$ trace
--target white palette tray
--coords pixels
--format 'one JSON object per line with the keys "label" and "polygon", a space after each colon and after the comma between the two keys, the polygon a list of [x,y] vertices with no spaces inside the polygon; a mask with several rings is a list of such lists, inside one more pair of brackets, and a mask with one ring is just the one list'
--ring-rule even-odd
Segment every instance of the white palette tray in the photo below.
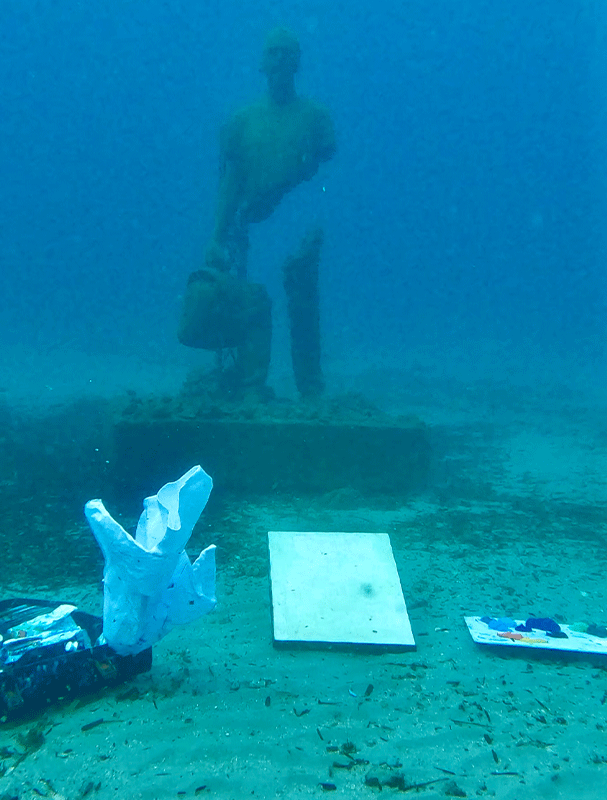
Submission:
{"label": "white palette tray", "polygon": [[[480,644],[496,645],[513,648],[531,648],[543,650],[552,650],[603,654],[607,655],[607,639],[572,630],[570,626],[563,624],[559,625],[562,631],[568,638],[551,638],[544,631],[536,630],[529,632],[516,632],[513,627],[511,633],[521,633],[523,638],[518,640],[500,636],[498,631],[491,629],[478,617],[465,617],[466,624],[474,641]],[[525,625],[525,619],[516,619],[516,625]]]}

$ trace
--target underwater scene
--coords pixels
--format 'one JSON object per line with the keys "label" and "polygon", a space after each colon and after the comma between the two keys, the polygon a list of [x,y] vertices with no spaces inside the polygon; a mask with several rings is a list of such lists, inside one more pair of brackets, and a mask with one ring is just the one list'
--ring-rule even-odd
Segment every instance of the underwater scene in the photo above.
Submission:
{"label": "underwater scene", "polygon": [[0,16],[0,177],[0,643],[0,800],[243,798],[387,797],[600,800],[607,775],[607,6],[598,0],[506,4],[486,0],[323,3],[318,0],[106,0],[3,0]]}

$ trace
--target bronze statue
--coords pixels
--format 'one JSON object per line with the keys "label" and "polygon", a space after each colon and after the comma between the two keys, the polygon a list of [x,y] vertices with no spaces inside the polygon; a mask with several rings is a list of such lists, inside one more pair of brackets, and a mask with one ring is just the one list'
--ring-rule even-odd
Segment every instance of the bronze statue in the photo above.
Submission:
{"label": "bronze statue", "polygon": [[[236,113],[222,129],[220,143],[220,179],[214,232],[206,254],[207,269],[195,274],[203,277],[211,293],[221,284],[224,297],[233,287],[239,319],[250,314],[249,330],[238,348],[235,370],[239,384],[243,388],[264,387],[269,367],[271,336],[270,300],[264,287],[248,283],[252,290],[250,301],[243,306],[233,276],[242,281],[247,279],[248,225],[266,220],[287,193],[316,174],[321,163],[333,157],[335,150],[335,135],[329,112],[316,102],[297,95],[294,79],[300,65],[300,47],[296,35],[284,28],[277,28],[268,35],[262,55],[261,68],[267,79],[268,91],[264,97]],[[298,253],[288,259],[284,267],[284,283],[287,294],[291,328],[293,362],[297,387],[302,396],[316,395],[322,391],[323,385],[320,363],[320,337],[318,311],[318,265],[323,232],[316,230],[306,235]]]}

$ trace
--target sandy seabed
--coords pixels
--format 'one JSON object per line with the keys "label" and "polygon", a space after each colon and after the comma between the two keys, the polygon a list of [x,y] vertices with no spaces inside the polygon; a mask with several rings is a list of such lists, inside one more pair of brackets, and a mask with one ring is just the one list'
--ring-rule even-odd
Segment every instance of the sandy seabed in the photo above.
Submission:
{"label": "sandy seabed", "polygon": [[[414,410],[433,424],[436,440],[432,487],[425,496],[371,508],[346,492],[311,501],[285,497],[232,510],[208,541],[218,541],[218,607],[213,613],[171,634],[155,648],[153,670],[114,690],[48,710],[40,720],[0,727],[0,798],[129,798],[133,800],[186,797],[243,798],[369,797],[408,794],[426,798],[489,797],[510,800],[534,798],[603,798],[607,769],[607,662],[493,651],[474,645],[463,621],[465,615],[551,616],[561,621],[607,623],[606,549],[607,529],[607,436],[602,408],[556,402],[548,412],[545,398],[496,399],[462,396],[447,411],[437,388],[431,406],[425,394],[406,389],[393,405]],[[417,646],[415,652],[375,654],[332,650],[278,650],[273,647],[266,547],[266,530],[380,531],[389,532]],[[54,593],[72,598],[85,611],[101,612],[101,588],[93,584]],[[33,594],[30,587],[3,587],[2,595]]]}

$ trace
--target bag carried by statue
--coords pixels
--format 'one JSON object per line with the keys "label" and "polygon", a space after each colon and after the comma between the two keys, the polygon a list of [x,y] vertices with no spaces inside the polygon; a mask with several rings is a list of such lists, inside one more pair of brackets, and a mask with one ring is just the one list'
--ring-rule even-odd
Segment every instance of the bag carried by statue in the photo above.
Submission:
{"label": "bag carried by statue", "polygon": [[224,348],[233,348],[241,346],[247,341],[251,330],[258,326],[262,320],[269,320],[271,301],[264,286],[260,284],[250,283],[240,279],[227,272],[206,268],[191,273],[188,279],[178,331],[178,338],[181,344],[189,347],[215,351]]}

